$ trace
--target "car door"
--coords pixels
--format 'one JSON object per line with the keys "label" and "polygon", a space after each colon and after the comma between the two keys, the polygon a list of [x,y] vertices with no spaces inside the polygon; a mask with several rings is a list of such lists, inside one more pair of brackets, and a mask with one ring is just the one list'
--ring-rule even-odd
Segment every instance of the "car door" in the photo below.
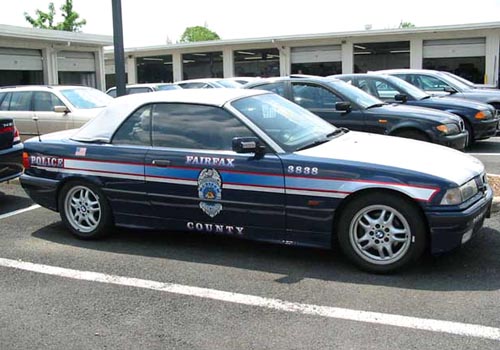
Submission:
{"label": "car door", "polygon": [[330,90],[317,84],[308,82],[292,82],[291,91],[292,97],[292,101],[305,108],[324,119],[330,123],[338,127],[345,127],[353,130],[364,131],[365,129],[363,114],[356,106],[352,105],[350,110],[346,111],[336,110],[336,103],[341,102],[351,102]]}
{"label": "car door", "polygon": [[55,112],[54,108],[57,106],[66,106],[56,95],[51,92],[43,91],[33,91],[33,108],[34,114],[38,119],[38,123],[40,134],[44,134],[57,131],[70,129],[74,128],[74,121],[71,113],[59,112]]}
{"label": "car door", "polygon": [[277,155],[270,153],[260,157],[238,154],[232,151],[232,139],[237,136],[255,136],[237,117],[220,107],[182,103],[159,103],[154,106],[152,133],[153,146],[146,156],[146,180],[148,192],[153,209],[153,215],[159,220],[163,220],[168,228],[251,237],[257,239],[273,240],[284,231],[285,224],[284,201],[284,176],[282,163]]}
{"label": "car door", "polygon": [[34,113],[32,109],[32,91],[13,91],[7,93],[0,105],[0,116],[5,116],[13,118],[23,140],[29,137],[37,135],[36,123],[33,121]]}

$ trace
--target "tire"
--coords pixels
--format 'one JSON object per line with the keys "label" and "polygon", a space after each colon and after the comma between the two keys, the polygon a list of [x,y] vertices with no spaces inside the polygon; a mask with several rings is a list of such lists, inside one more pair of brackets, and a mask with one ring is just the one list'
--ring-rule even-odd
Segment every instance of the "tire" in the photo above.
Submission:
{"label": "tire", "polygon": [[376,273],[392,273],[405,267],[419,259],[425,250],[427,238],[427,230],[422,216],[413,203],[392,193],[378,192],[356,198],[347,204],[341,212],[337,227],[338,239],[342,250],[346,256],[360,268],[366,271]]}
{"label": "tire", "polygon": [[112,226],[112,219],[111,210],[107,201],[102,193],[96,186],[86,182],[78,181],[72,181],[65,184],[60,192],[58,204],[61,218],[64,223],[69,229],[73,235],[80,239],[87,240],[102,238],[110,234]]}
{"label": "tire", "polygon": [[394,134],[394,136],[412,139],[421,141],[430,142],[430,140],[428,136],[422,132],[415,130],[405,130]]}

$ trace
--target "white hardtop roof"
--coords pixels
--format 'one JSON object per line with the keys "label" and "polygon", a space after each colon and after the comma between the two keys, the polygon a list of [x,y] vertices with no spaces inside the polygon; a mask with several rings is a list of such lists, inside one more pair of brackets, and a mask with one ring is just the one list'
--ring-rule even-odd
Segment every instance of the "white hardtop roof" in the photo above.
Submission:
{"label": "white hardtop roof", "polygon": [[265,91],[238,89],[228,89],[198,89],[176,90],[162,91],[143,94],[135,94],[119,97],[115,99],[95,118],[79,129],[72,139],[80,141],[96,141],[109,142],[114,132],[128,116],[140,107],[147,104],[154,103],[187,103],[209,105],[221,107],[228,102],[236,99],[268,93]]}

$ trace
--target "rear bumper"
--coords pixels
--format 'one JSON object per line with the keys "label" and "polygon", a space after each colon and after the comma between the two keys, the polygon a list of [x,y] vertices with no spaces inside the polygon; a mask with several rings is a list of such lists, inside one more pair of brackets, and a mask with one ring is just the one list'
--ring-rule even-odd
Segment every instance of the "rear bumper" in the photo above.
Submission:
{"label": "rear bumper", "polygon": [[475,123],[472,125],[473,129],[474,137],[475,140],[485,139],[496,135],[498,128],[499,121],[500,119],[496,119],[479,121]]}
{"label": "rear bumper", "polygon": [[468,132],[465,130],[460,133],[456,135],[451,135],[441,136],[434,142],[444,146],[445,146],[459,150],[463,150],[466,146],[467,144]]}
{"label": "rear bumper", "polygon": [[34,177],[29,175],[23,174],[20,178],[20,182],[23,188],[33,201],[42,206],[49,209],[56,211],[58,210],[57,205],[57,197],[58,193],[59,181],[57,180],[47,179],[38,177]]}
{"label": "rear bumper", "polygon": [[477,202],[468,208],[462,211],[433,211],[425,213],[429,224],[431,243],[431,254],[437,254],[447,252],[468,242],[476,232],[480,230],[483,225],[484,217],[489,217],[493,194],[491,189],[488,185],[485,195]]}
{"label": "rear bumper", "polygon": [[23,148],[23,144],[17,144],[10,148],[2,150],[0,150],[0,182],[2,182],[18,177],[22,174],[23,170],[22,157]]}

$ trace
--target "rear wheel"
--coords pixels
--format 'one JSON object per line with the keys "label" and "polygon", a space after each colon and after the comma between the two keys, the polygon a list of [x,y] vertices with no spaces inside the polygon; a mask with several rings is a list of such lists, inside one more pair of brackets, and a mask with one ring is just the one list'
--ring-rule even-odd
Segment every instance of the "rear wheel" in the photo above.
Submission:
{"label": "rear wheel", "polygon": [[420,131],[416,130],[404,130],[397,133],[393,135],[395,136],[412,139],[416,140],[429,142],[430,140],[428,136],[424,133]]}
{"label": "rear wheel", "polygon": [[112,226],[111,210],[106,200],[99,189],[95,186],[88,183],[77,181],[73,181],[64,185],[60,192],[59,201],[59,206],[61,218],[65,224],[75,236],[81,239],[95,239],[103,237],[109,234]]}
{"label": "rear wheel", "polygon": [[379,192],[357,198],[348,203],[340,215],[338,226],[338,239],[343,252],[357,265],[366,271],[378,273],[390,273],[407,266],[418,259],[422,254],[426,245],[426,228],[420,213],[411,202],[393,194]]}

